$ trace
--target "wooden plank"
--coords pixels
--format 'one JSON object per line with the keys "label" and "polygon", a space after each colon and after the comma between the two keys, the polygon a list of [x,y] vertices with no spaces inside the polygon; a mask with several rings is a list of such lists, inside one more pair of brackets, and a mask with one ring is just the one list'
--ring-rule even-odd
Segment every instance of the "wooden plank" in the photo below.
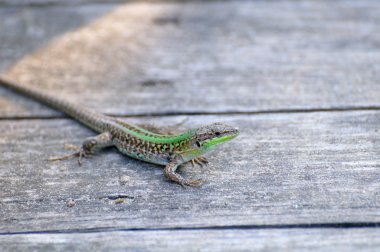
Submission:
{"label": "wooden plank", "polygon": [[[380,5],[373,1],[244,1],[187,3],[131,3],[120,6],[94,21],[66,34],[65,29],[44,47],[27,55],[5,73],[14,79],[44,89],[68,99],[111,114],[130,115],[138,114],[201,113],[235,111],[251,111],[347,108],[356,107],[380,107],[380,86],[378,82],[380,73],[378,67],[380,61],[378,25],[380,21]],[[5,117],[58,115],[50,110],[43,110],[38,106],[1,89],[0,93],[1,99],[0,116]],[[66,14],[56,22],[57,13],[48,15],[45,19],[36,19],[39,15],[51,12],[50,8],[25,8],[28,13],[13,17],[15,23],[22,22],[27,14],[49,27],[48,23],[65,26],[69,12],[73,19],[88,20],[88,7],[64,6]],[[39,28],[39,24],[28,22],[24,27],[31,30]],[[5,48],[12,48],[17,51],[18,45],[6,41]],[[20,33],[16,33],[15,41],[28,40]],[[6,32],[13,23],[4,22]],[[79,21],[74,21],[72,27],[77,25]]]}
{"label": "wooden plank", "polygon": [[53,234],[25,234],[0,236],[0,248],[4,251],[22,251],[26,250],[41,251],[65,251],[74,249],[83,251],[123,251],[127,249],[137,251],[232,251],[343,251],[377,251],[380,244],[380,230],[371,228],[360,228],[358,229],[280,229],[246,230],[237,229],[233,230],[198,230],[190,231],[186,230],[156,231],[126,231],[87,233]]}
{"label": "wooden plank", "polygon": [[[182,170],[183,176],[204,178],[208,181],[202,188],[184,188],[165,180],[161,167],[137,161],[121,155],[112,149],[101,153],[78,167],[76,160],[61,162],[46,162],[49,156],[68,153],[60,148],[65,143],[80,144],[84,138],[93,135],[90,131],[69,120],[1,120],[0,131],[7,133],[0,136],[0,153],[2,153],[0,175],[0,229],[2,233],[31,231],[97,230],[135,228],[149,228],[202,227],[248,225],[292,225],[320,223],[379,223],[380,154],[379,149],[380,136],[378,130],[380,111],[355,112],[310,113],[215,116],[191,116],[183,127],[202,125],[209,122],[222,121],[238,126],[242,133],[238,138],[207,155],[210,162],[208,169],[186,167]],[[130,118],[134,122],[154,122],[158,125],[172,125],[181,121],[184,117],[162,117],[150,119],[146,118]],[[75,206],[67,207],[68,199],[74,199]],[[116,204],[121,197],[125,202]]]}
{"label": "wooden plank", "polygon": [[47,45],[50,40],[59,35],[85,25],[97,18],[112,10],[115,5],[92,5],[69,7],[62,6],[58,7],[52,6],[46,6],[43,8],[17,7],[0,6],[0,36],[1,40],[0,47],[0,72],[5,71],[24,56],[38,49]]}
{"label": "wooden plank", "polygon": [[109,3],[110,4],[132,2],[129,0],[64,0],[66,1],[58,0],[0,0],[0,5],[5,6],[25,6],[42,7],[46,7],[58,5],[61,6],[72,5],[76,6],[86,4],[93,4],[100,3],[105,4]]}

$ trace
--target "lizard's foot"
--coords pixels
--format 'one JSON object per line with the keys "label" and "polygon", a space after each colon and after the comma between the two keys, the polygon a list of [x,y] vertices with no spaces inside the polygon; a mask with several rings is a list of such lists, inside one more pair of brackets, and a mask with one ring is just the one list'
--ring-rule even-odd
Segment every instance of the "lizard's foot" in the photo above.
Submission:
{"label": "lizard's foot", "polygon": [[82,158],[87,158],[92,157],[93,154],[96,150],[113,145],[112,139],[112,135],[108,132],[104,132],[94,137],[90,137],[88,138],[82,143],[82,147],[78,147],[73,145],[66,144],[64,149],[74,150],[75,152],[71,154],[65,156],[59,157],[55,157],[49,158],[50,161],[63,160],[68,159],[74,157],[78,157],[78,164],[82,166]]}
{"label": "lizard's foot", "polygon": [[[81,167],[82,163],[82,159],[83,157],[87,158],[92,157],[92,152],[85,151],[83,148],[77,147],[75,146],[77,150],[73,153],[66,155],[58,157],[51,157],[47,160],[52,161],[59,161],[69,159],[73,157],[78,157],[78,163]],[[74,149],[71,145],[70,149]]]}
{"label": "lizard's foot", "polygon": [[173,161],[168,164],[165,168],[165,176],[174,182],[175,182],[183,186],[198,187],[202,185],[203,181],[200,179],[194,179],[196,180],[189,179],[185,179],[179,174],[174,171],[178,168],[177,167],[182,163],[178,162],[178,159],[174,159]]}
{"label": "lizard's foot", "polygon": [[207,165],[208,163],[207,159],[205,157],[201,156],[200,156],[198,157],[197,157],[191,160],[192,165],[194,168],[195,164],[196,164],[202,167],[204,166],[202,165]]}
{"label": "lizard's foot", "polygon": [[85,158],[90,158],[94,155],[93,154],[92,152],[89,152],[83,149],[81,149],[78,153],[77,151],[78,159],[78,163],[80,167],[82,164],[82,160],[83,156]]}

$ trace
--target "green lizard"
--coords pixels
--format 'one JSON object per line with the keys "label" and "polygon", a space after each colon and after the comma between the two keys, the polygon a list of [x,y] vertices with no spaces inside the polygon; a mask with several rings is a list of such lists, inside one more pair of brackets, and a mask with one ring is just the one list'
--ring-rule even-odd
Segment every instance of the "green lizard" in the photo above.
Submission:
{"label": "green lizard", "polygon": [[179,166],[189,161],[195,162],[199,164],[208,162],[201,155],[213,149],[218,145],[234,138],[239,134],[238,129],[222,123],[215,123],[190,130],[181,134],[175,135],[164,135],[155,133],[144,129],[135,125],[127,123],[116,118],[104,115],[88,109],[74,105],[68,102],[52,96],[40,90],[10,81],[5,78],[0,76],[0,84],[22,94],[35,99],[67,114],[100,134],[96,136],[85,139],[80,149],[76,152],[70,155],[58,159],[62,159],[78,155],[80,164],[82,157],[89,157],[97,150],[110,146],[114,146],[122,153],[126,155],[143,161],[165,166],[165,175],[171,180],[179,184],[193,187],[202,185],[202,180],[198,179],[194,180],[185,179],[175,171]]}

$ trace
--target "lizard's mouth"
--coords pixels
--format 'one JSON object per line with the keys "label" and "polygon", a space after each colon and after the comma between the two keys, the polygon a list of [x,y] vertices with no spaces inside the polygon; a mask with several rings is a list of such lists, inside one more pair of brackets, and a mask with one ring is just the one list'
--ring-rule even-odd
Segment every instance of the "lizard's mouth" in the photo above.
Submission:
{"label": "lizard's mouth", "polygon": [[239,135],[239,132],[236,128],[236,131],[227,133],[221,136],[215,137],[211,139],[202,142],[202,144],[198,147],[192,148],[181,153],[184,160],[188,161],[194,158],[212,150],[218,145],[219,145],[230,140],[231,140]]}
{"label": "lizard's mouth", "polygon": [[215,137],[204,142],[202,146],[203,147],[207,149],[210,149],[218,145],[233,139],[239,135],[239,133],[238,129],[234,129],[236,130],[234,131],[229,132],[217,137]]}

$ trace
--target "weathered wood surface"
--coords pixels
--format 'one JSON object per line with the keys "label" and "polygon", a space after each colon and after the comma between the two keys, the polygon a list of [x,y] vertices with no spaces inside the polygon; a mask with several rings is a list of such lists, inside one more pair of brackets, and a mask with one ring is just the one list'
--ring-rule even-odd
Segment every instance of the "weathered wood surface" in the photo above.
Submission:
{"label": "weathered wood surface", "polygon": [[[25,7],[5,7],[1,9],[1,47],[10,50],[2,66],[16,65],[4,73],[15,79],[52,92],[72,101],[84,104],[107,113],[120,115],[252,111],[376,107],[380,106],[379,64],[380,60],[380,36],[378,30],[380,19],[380,5],[372,0],[358,1],[236,1],[185,3],[133,3],[122,5],[113,5],[59,6],[39,8]],[[0,117],[44,116],[57,115],[53,112],[1,89]],[[13,50],[27,54],[21,60],[18,52],[13,59]],[[98,18],[104,6],[109,11]],[[22,27],[28,32],[12,32]],[[40,50],[33,51],[37,44],[41,46]],[[28,42],[36,38],[38,42]]]}
{"label": "weathered wood surface", "polygon": [[3,72],[14,64],[24,56],[31,53],[39,48],[47,45],[54,38],[81,26],[84,26],[95,19],[100,17],[113,10],[116,5],[92,5],[69,7],[59,6],[47,6],[43,8],[35,8],[22,6],[16,7],[4,6],[0,6],[0,71]]}
{"label": "weathered wood surface", "polygon": [[372,228],[361,228],[359,229],[275,229],[253,230],[199,230],[155,231],[130,231],[66,234],[29,234],[0,236],[0,247],[5,251],[28,251],[32,250],[45,251],[52,251],[52,249],[63,251],[113,251],[123,251],[127,249],[135,251],[246,251],[369,251],[377,252],[380,245],[380,230]]}
{"label": "weathered wood surface", "polygon": [[[380,112],[371,112],[308,113],[228,116],[224,117],[208,116],[190,117],[185,126],[194,126],[214,121],[223,121],[239,127],[242,133],[237,139],[208,155],[210,163],[208,169],[194,168],[190,166],[183,170],[184,175],[207,179],[207,184],[200,188],[183,188],[166,180],[160,167],[128,158],[112,150],[104,152],[89,160],[80,168],[74,160],[63,162],[46,162],[48,156],[68,153],[60,148],[65,142],[79,144],[84,138],[92,135],[90,131],[67,119],[45,120],[2,120],[0,131],[7,133],[0,138],[0,153],[3,153],[0,174],[1,223],[0,228],[2,233],[14,232],[151,228],[186,228],[220,226],[300,225],[328,223],[378,223],[380,219],[379,211],[380,203],[380,164],[379,135]],[[174,124],[184,118],[167,117],[153,120],[159,125]],[[73,208],[66,207],[66,201],[71,198],[77,203]],[[125,199],[124,203],[114,204],[119,196]],[[125,185],[120,184],[120,176],[126,176]],[[135,122],[152,120],[134,120]]]}
{"label": "weathered wood surface", "polygon": [[[12,1],[2,0],[0,4],[0,71],[13,78],[51,92],[64,98],[110,114],[125,115],[167,114],[174,113],[183,116],[127,118],[133,122],[173,125],[188,117],[182,128],[187,128],[214,121],[224,121],[240,127],[242,134],[234,141],[209,154],[210,166],[206,169],[188,166],[182,169],[183,175],[203,178],[208,181],[201,189],[183,188],[164,179],[161,167],[129,159],[112,149],[102,152],[79,167],[75,160],[48,163],[47,157],[68,153],[62,147],[64,143],[78,144],[93,133],[71,120],[62,118],[32,119],[62,115],[0,87],[0,250],[89,250],[126,249],[163,251],[183,249],[190,250],[257,250],[374,251],[379,248],[380,166],[380,98],[379,72],[380,56],[380,37],[378,31],[380,20],[380,5],[375,1],[246,1],[154,3],[100,4],[90,0],[61,2],[54,0]],[[263,112],[257,115],[250,113],[239,115],[235,112]],[[296,109],[310,113],[285,113]],[[207,113],[231,113],[218,116]],[[333,109],[358,111],[332,111]],[[205,113],[195,117],[192,113]]]}
{"label": "weathered wood surface", "polygon": [[[101,3],[103,4],[128,3],[133,1],[136,2],[158,2],[160,1],[150,0],[63,0],[65,1],[59,0],[0,0],[0,5],[2,5],[2,7],[7,6],[25,6],[40,7],[61,6],[73,5],[75,6],[87,4]],[[178,0],[177,2],[180,2],[182,0]],[[175,0],[173,0],[175,3]],[[162,1],[165,2],[167,1]]]}

